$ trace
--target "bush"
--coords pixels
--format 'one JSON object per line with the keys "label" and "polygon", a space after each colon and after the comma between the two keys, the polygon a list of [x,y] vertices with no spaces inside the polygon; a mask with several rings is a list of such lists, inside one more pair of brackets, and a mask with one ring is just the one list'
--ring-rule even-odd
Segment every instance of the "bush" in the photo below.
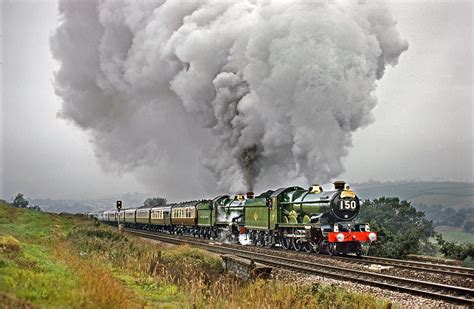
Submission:
{"label": "bush", "polygon": [[124,240],[127,238],[121,234],[115,232],[108,229],[103,229],[97,228],[95,229],[82,229],[75,231],[75,233],[84,235],[85,236],[93,238],[94,237],[105,240],[118,241]]}
{"label": "bush", "polygon": [[474,259],[474,244],[470,243],[459,243],[455,241],[448,241],[443,239],[441,234],[437,234],[436,239],[440,248],[440,251],[445,257],[460,260],[464,260],[469,257]]}

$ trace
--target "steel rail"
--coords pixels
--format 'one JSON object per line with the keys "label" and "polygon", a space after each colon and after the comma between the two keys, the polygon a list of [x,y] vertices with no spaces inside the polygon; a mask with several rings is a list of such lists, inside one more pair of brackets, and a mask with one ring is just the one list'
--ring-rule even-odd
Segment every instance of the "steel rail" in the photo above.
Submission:
{"label": "steel rail", "polygon": [[223,254],[233,254],[265,264],[293,270],[341,280],[351,281],[392,290],[396,290],[419,295],[428,296],[439,299],[447,300],[452,302],[466,304],[472,307],[474,304],[474,289],[405,278],[382,274],[365,271],[350,269],[313,262],[299,261],[289,258],[250,251],[243,249],[230,248],[193,240],[160,235],[155,233],[128,229],[124,229],[128,232],[139,236],[176,244],[184,243],[213,252]]}
{"label": "steel rail", "polygon": [[[452,276],[455,275],[474,281],[474,268],[470,268],[458,266],[433,263],[416,261],[396,259],[367,256],[362,256],[360,257],[347,255],[345,256],[332,256],[331,259],[333,259],[356,264],[377,264],[387,266],[395,266],[399,268],[440,274]],[[295,254],[310,255],[313,253],[309,253],[300,251],[293,251],[285,250],[282,248],[272,248],[272,250],[277,250],[281,252],[291,252]]]}

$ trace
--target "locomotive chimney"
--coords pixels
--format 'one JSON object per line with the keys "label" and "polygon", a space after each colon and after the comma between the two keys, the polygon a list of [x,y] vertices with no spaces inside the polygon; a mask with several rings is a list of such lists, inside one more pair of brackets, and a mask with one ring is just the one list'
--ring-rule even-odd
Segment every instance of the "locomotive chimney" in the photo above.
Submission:
{"label": "locomotive chimney", "polygon": [[250,191],[248,192],[247,193],[247,199],[251,199],[254,198],[254,192]]}
{"label": "locomotive chimney", "polygon": [[333,183],[334,185],[335,190],[340,191],[344,190],[345,186],[345,181],[336,181]]}

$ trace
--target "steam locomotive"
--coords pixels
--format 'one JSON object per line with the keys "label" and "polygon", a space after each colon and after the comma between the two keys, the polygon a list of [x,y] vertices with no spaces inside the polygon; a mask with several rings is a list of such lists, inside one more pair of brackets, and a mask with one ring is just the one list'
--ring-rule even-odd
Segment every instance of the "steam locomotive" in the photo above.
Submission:
{"label": "steam locomotive", "polygon": [[249,191],[246,196],[239,194],[233,197],[226,195],[219,196],[212,200],[203,200],[172,204],[164,206],[134,208],[121,211],[109,211],[87,214],[103,222],[113,225],[120,223],[130,228],[142,229],[212,239],[218,239],[235,242],[248,243],[259,246],[280,246],[285,249],[320,253],[325,252],[331,255],[342,254],[362,255],[362,245],[371,243],[377,240],[377,234],[370,230],[369,224],[353,222],[361,207],[359,198],[344,181],[336,181],[332,191],[323,191],[322,187],[316,184],[306,189],[296,186],[270,190],[258,196]]}

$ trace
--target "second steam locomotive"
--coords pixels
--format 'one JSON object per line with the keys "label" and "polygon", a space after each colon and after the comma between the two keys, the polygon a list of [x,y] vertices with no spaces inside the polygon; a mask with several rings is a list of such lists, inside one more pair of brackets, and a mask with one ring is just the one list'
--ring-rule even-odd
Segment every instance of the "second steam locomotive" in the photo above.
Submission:
{"label": "second steam locomotive", "polygon": [[377,240],[377,234],[370,230],[369,224],[353,222],[360,210],[361,205],[358,196],[342,181],[336,181],[333,190],[324,192],[321,186],[314,185],[307,189],[295,186],[283,188],[274,191],[270,190],[258,196],[250,192],[245,196],[240,194],[233,197],[227,195],[219,196],[212,200],[205,200],[172,204],[147,208],[138,208],[90,214],[101,221],[115,225],[119,222],[130,228],[135,228],[179,234],[184,234],[203,238],[245,242],[261,246],[269,246],[278,245],[285,249],[304,250],[308,252],[326,252],[331,255],[352,253],[362,255],[362,244],[369,244]]}

